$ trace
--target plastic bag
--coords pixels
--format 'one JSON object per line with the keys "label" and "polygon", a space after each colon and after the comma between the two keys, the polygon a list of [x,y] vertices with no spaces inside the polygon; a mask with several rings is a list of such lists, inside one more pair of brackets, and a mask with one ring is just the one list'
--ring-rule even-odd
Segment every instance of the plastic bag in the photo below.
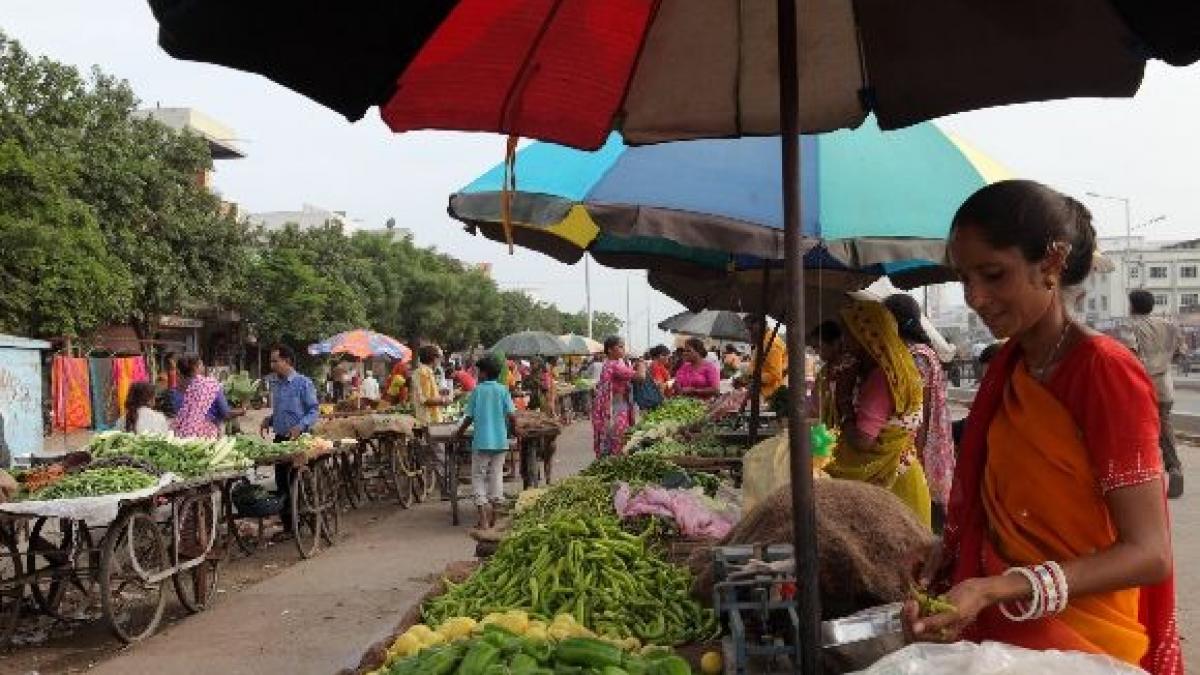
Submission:
{"label": "plastic bag", "polygon": [[910,645],[885,657],[866,670],[858,671],[859,675],[1065,675],[1124,675],[1145,674],[1144,670],[1106,656],[1053,650],[1035,651],[995,642],[974,643],[961,642],[949,645],[920,643]]}
{"label": "plastic bag", "polygon": [[790,439],[786,430],[779,434],[761,441],[746,452],[743,458],[743,512],[749,513],[758,504],[782,486],[790,483],[790,461],[788,439]]}

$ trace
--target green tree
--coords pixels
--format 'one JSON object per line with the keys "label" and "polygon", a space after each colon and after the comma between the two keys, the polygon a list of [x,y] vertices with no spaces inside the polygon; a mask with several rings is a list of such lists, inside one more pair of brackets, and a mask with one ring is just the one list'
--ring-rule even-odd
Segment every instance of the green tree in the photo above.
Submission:
{"label": "green tree", "polygon": [[131,282],[120,262],[110,256],[91,210],[83,203],[67,195],[49,168],[32,161],[12,139],[0,143],[0,247],[4,252],[4,263],[0,268],[0,330],[35,337],[65,335],[75,337],[87,334],[125,314],[131,297]]}
{"label": "green tree", "polygon": [[[158,123],[135,115],[137,100],[128,84],[95,70],[86,79],[75,68],[27,54],[19,44],[0,34],[0,138],[10,139],[33,164],[46,168],[43,175],[52,177],[57,190],[89,209],[107,250],[105,265],[127,280],[130,295],[119,305],[126,311],[115,320],[128,320],[141,338],[151,338],[156,315],[179,312],[188,305],[222,306],[238,290],[238,277],[245,269],[246,229],[222,210],[219,199],[196,180],[212,165],[206,143],[195,135],[176,132]],[[69,259],[57,254],[43,259],[50,266]]]}

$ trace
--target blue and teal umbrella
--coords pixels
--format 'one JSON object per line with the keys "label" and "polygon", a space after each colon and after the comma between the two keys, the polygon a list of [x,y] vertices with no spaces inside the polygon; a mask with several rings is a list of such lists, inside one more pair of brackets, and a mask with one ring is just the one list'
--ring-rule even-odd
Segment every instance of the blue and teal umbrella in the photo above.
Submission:
{"label": "blue and teal umbrella", "polygon": [[[628,148],[615,133],[599,151],[585,152],[549,143],[532,143],[517,154],[515,166],[516,190],[510,193],[509,222],[513,242],[571,264],[589,250],[600,263],[615,267],[694,271],[697,267],[719,272],[760,268],[783,260],[783,222],[778,137],[688,141]],[[1010,176],[1004,168],[960,139],[929,122],[884,134],[872,120],[858,130],[802,137],[803,232],[809,241],[807,266],[882,275],[940,267],[944,257],[944,242],[953,214],[964,199],[984,184]],[[501,163],[450,197],[449,215],[499,241],[505,241],[503,209],[505,166]]]}

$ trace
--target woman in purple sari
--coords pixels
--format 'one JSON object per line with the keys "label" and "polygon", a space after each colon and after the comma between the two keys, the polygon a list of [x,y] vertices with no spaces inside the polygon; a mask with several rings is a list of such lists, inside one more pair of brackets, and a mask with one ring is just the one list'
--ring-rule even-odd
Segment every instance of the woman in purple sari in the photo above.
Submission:
{"label": "woman in purple sari", "polygon": [[636,407],[633,401],[631,384],[633,380],[645,377],[644,365],[632,366],[625,358],[625,343],[620,337],[612,336],[604,341],[605,361],[595,388],[592,416],[594,432],[594,450],[597,458],[623,454],[624,434],[636,421]]}

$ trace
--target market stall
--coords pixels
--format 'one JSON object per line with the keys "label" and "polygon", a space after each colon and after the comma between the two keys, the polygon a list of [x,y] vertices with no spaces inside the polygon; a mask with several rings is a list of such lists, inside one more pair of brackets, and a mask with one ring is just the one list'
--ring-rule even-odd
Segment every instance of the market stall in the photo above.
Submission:
{"label": "market stall", "polygon": [[221,529],[221,497],[229,483],[243,476],[251,461],[235,449],[233,440],[201,441],[156,437],[131,443],[131,434],[100,434],[86,451],[71,453],[58,462],[15,474],[22,488],[14,501],[0,504],[0,644],[6,641],[16,626],[27,592],[33,608],[52,617],[72,614],[65,608],[98,603],[105,621],[120,640],[133,643],[155,633],[166,603],[166,583],[170,580],[182,605],[193,613],[206,609],[214,596],[219,568],[227,552]]}

